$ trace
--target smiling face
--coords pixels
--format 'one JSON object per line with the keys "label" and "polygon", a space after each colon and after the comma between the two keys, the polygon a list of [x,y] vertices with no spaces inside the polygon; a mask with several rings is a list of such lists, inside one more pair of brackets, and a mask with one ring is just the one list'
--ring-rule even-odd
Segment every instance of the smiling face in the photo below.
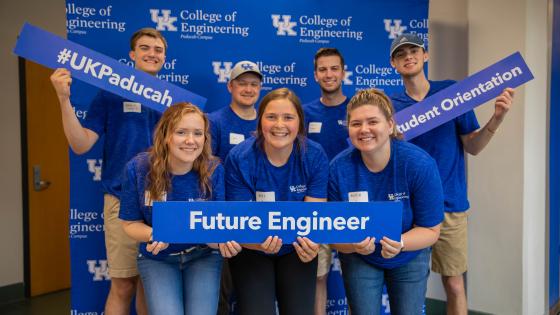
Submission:
{"label": "smiling face", "polygon": [[228,82],[227,87],[232,96],[232,103],[239,106],[254,106],[258,99],[260,94],[261,86],[261,80],[259,76],[255,73],[247,72]]}
{"label": "smiling face", "polygon": [[349,114],[349,120],[348,124],[350,140],[354,146],[364,154],[375,154],[383,152],[385,153],[390,152],[390,139],[393,132],[394,122],[386,117],[379,107],[375,105],[366,104],[353,109]]}
{"label": "smiling face", "polygon": [[201,155],[205,142],[205,123],[200,114],[194,113],[190,113],[183,116],[179,122],[174,128],[168,141],[169,151],[169,165],[173,174],[183,174],[191,170],[194,162]]}
{"label": "smiling face", "polygon": [[424,64],[428,59],[428,53],[422,48],[417,46],[411,45],[403,45],[396,50],[393,54],[391,58],[391,65],[395,68],[397,72],[403,76],[407,77],[411,77],[415,76],[423,71]]}
{"label": "smiling face", "polygon": [[153,75],[157,74],[161,69],[165,61],[165,46],[162,39],[145,35],[137,39],[133,50],[129,54],[130,58],[135,62],[135,68]]}
{"label": "smiling face", "polygon": [[322,56],[317,59],[314,74],[315,79],[318,83],[323,93],[330,94],[338,92],[341,88],[342,82],[345,74],[343,65],[340,57],[335,55],[330,55],[328,56]]}
{"label": "smiling face", "polygon": [[264,144],[266,151],[275,150],[291,150],[294,142],[298,134],[300,126],[300,118],[294,104],[288,99],[283,98],[271,100],[267,105],[262,115],[260,123],[261,132],[264,139]]}

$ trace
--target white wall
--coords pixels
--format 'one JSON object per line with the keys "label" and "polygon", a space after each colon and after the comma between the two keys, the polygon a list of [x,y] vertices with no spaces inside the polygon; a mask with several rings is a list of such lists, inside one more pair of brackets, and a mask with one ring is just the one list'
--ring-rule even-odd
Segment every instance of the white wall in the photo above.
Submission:
{"label": "white wall", "polygon": [[[430,77],[436,79],[460,77],[463,69],[459,65],[465,60],[462,51],[467,51],[467,72],[472,74],[516,51],[521,52],[536,78],[531,82],[517,89],[514,105],[492,141],[482,153],[468,159],[469,196],[471,203],[471,213],[469,225],[469,266],[468,281],[469,309],[496,314],[545,314],[547,310],[546,304],[545,223],[546,177],[547,57],[547,0],[454,0],[450,1],[432,0],[430,4],[430,29],[432,33]],[[428,297],[445,300],[438,276],[431,276]],[[476,112],[482,126],[493,114],[493,103],[478,108]],[[457,41],[469,42],[467,46],[456,46]],[[464,37],[448,37],[445,33],[453,33]]]}
{"label": "white wall", "polygon": [[3,74],[0,78],[0,93],[2,101],[0,108],[0,148],[2,148],[2,156],[0,166],[0,224],[0,240],[2,240],[2,259],[0,259],[0,287],[23,282],[23,237],[21,173],[20,115],[18,64],[17,57],[12,52],[20,29],[25,21],[44,28],[54,33],[65,36],[65,0],[42,1],[38,0],[19,0],[17,1],[0,1],[0,59],[2,63]]}

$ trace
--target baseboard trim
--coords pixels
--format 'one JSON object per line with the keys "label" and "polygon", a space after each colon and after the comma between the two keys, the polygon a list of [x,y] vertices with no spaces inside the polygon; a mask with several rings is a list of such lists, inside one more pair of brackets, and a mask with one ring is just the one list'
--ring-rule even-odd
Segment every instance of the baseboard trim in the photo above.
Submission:
{"label": "baseboard trim", "polygon": [[559,300],[556,304],[551,307],[550,306],[549,313],[551,315],[556,315],[560,314],[560,302]]}
{"label": "baseboard trim", "polygon": [[[446,303],[445,301],[427,298],[426,301],[426,314],[429,315],[445,315],[446,313]],[[470,315],[491,315],[491,313],[487,313],[478,311],[469,310],[468,313]]]}
{"label": "baseboard trim", "polygon": [[25,287],[23,283],[18,283],[14,284],[0,287],[0,305],[8,304],[20,301],[25,299]]}

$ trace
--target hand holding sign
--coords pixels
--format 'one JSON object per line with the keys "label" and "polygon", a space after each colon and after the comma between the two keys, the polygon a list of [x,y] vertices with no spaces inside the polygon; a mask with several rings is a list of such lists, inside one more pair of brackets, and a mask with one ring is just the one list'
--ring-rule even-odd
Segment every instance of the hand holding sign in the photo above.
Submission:
{"label": "hand holding sign", "polygon": [[308,262],[313,260],[317,255],[319,251],[320,245],[315,243],[306,237],[297,237],[297,242],[293,242],[293,245],[299,257],[302,262]]}
{"label": "hand holding sign", "polygon": [[218,244],[218,247],[223,258],[230,258],[235,256],[240,252],[242,251],[242,246],[236,242],[234,241],[229,241],[227,242]]}
{"label": "hand holding sign", "polygon": [[61,100],[69,99],[70,95],[70,88],[72,81],[72,77],[70,71],[66,69],[62,68],[58,68],[50,77],[50,79],[55,90],[58,98]]}
{"label": "hand holding sign", "polygon": [[394,257],[398,255],[401,252],[402,248],[402,243],[399,241],[392,240],[384,236],[380,243],[382,246],[381,254],[383,258],[389,259]]}
{"label": "hand holding sign", "polygon": [[494,117],[497,121],[501,123],[509,110],[512,104],[515,91],[511,88],[507,88],[496,98],[495,105],[495,110]]}
{"label": "hand holding sign", "polygon": [[375,238],[373,237],[367,237],[362,241],[358,243],[353,244],[355,252],[362,255],[368,255],[374,252],[375,250]]}

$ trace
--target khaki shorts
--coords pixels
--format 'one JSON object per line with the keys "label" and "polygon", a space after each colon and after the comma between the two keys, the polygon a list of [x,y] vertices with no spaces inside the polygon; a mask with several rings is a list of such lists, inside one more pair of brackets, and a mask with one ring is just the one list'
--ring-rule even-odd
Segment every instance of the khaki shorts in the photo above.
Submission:
{"label": "khaki shorts", "polygon": [[321,277],[327,275],[330,269],[331,264],[332,260],[332,251],[329,245],[327,244],[321,244],[320,247],[318,255],[318,260],[317,277]]}
{"label": "khaki shorts", "polygon": [[444,276],[457,276],[461,275],[467,271],[468,234],[467,231],[468,212],[445,212],[445,216],[441,226],[440,235],[438,241],[433,245],[432,256],[432,263],[431,267],[433,271]]}
{"label": "khaki shorts", "polygon": [[109,275],[113,278],[130,278],[138,275],[136,259],[138,254],[138,243],[127,235],[123,230],[121,221],[118,217],[120,208],[120,200],[114,196],[109,194],[104,194],[104,211],[105,241],[109,270]]}

